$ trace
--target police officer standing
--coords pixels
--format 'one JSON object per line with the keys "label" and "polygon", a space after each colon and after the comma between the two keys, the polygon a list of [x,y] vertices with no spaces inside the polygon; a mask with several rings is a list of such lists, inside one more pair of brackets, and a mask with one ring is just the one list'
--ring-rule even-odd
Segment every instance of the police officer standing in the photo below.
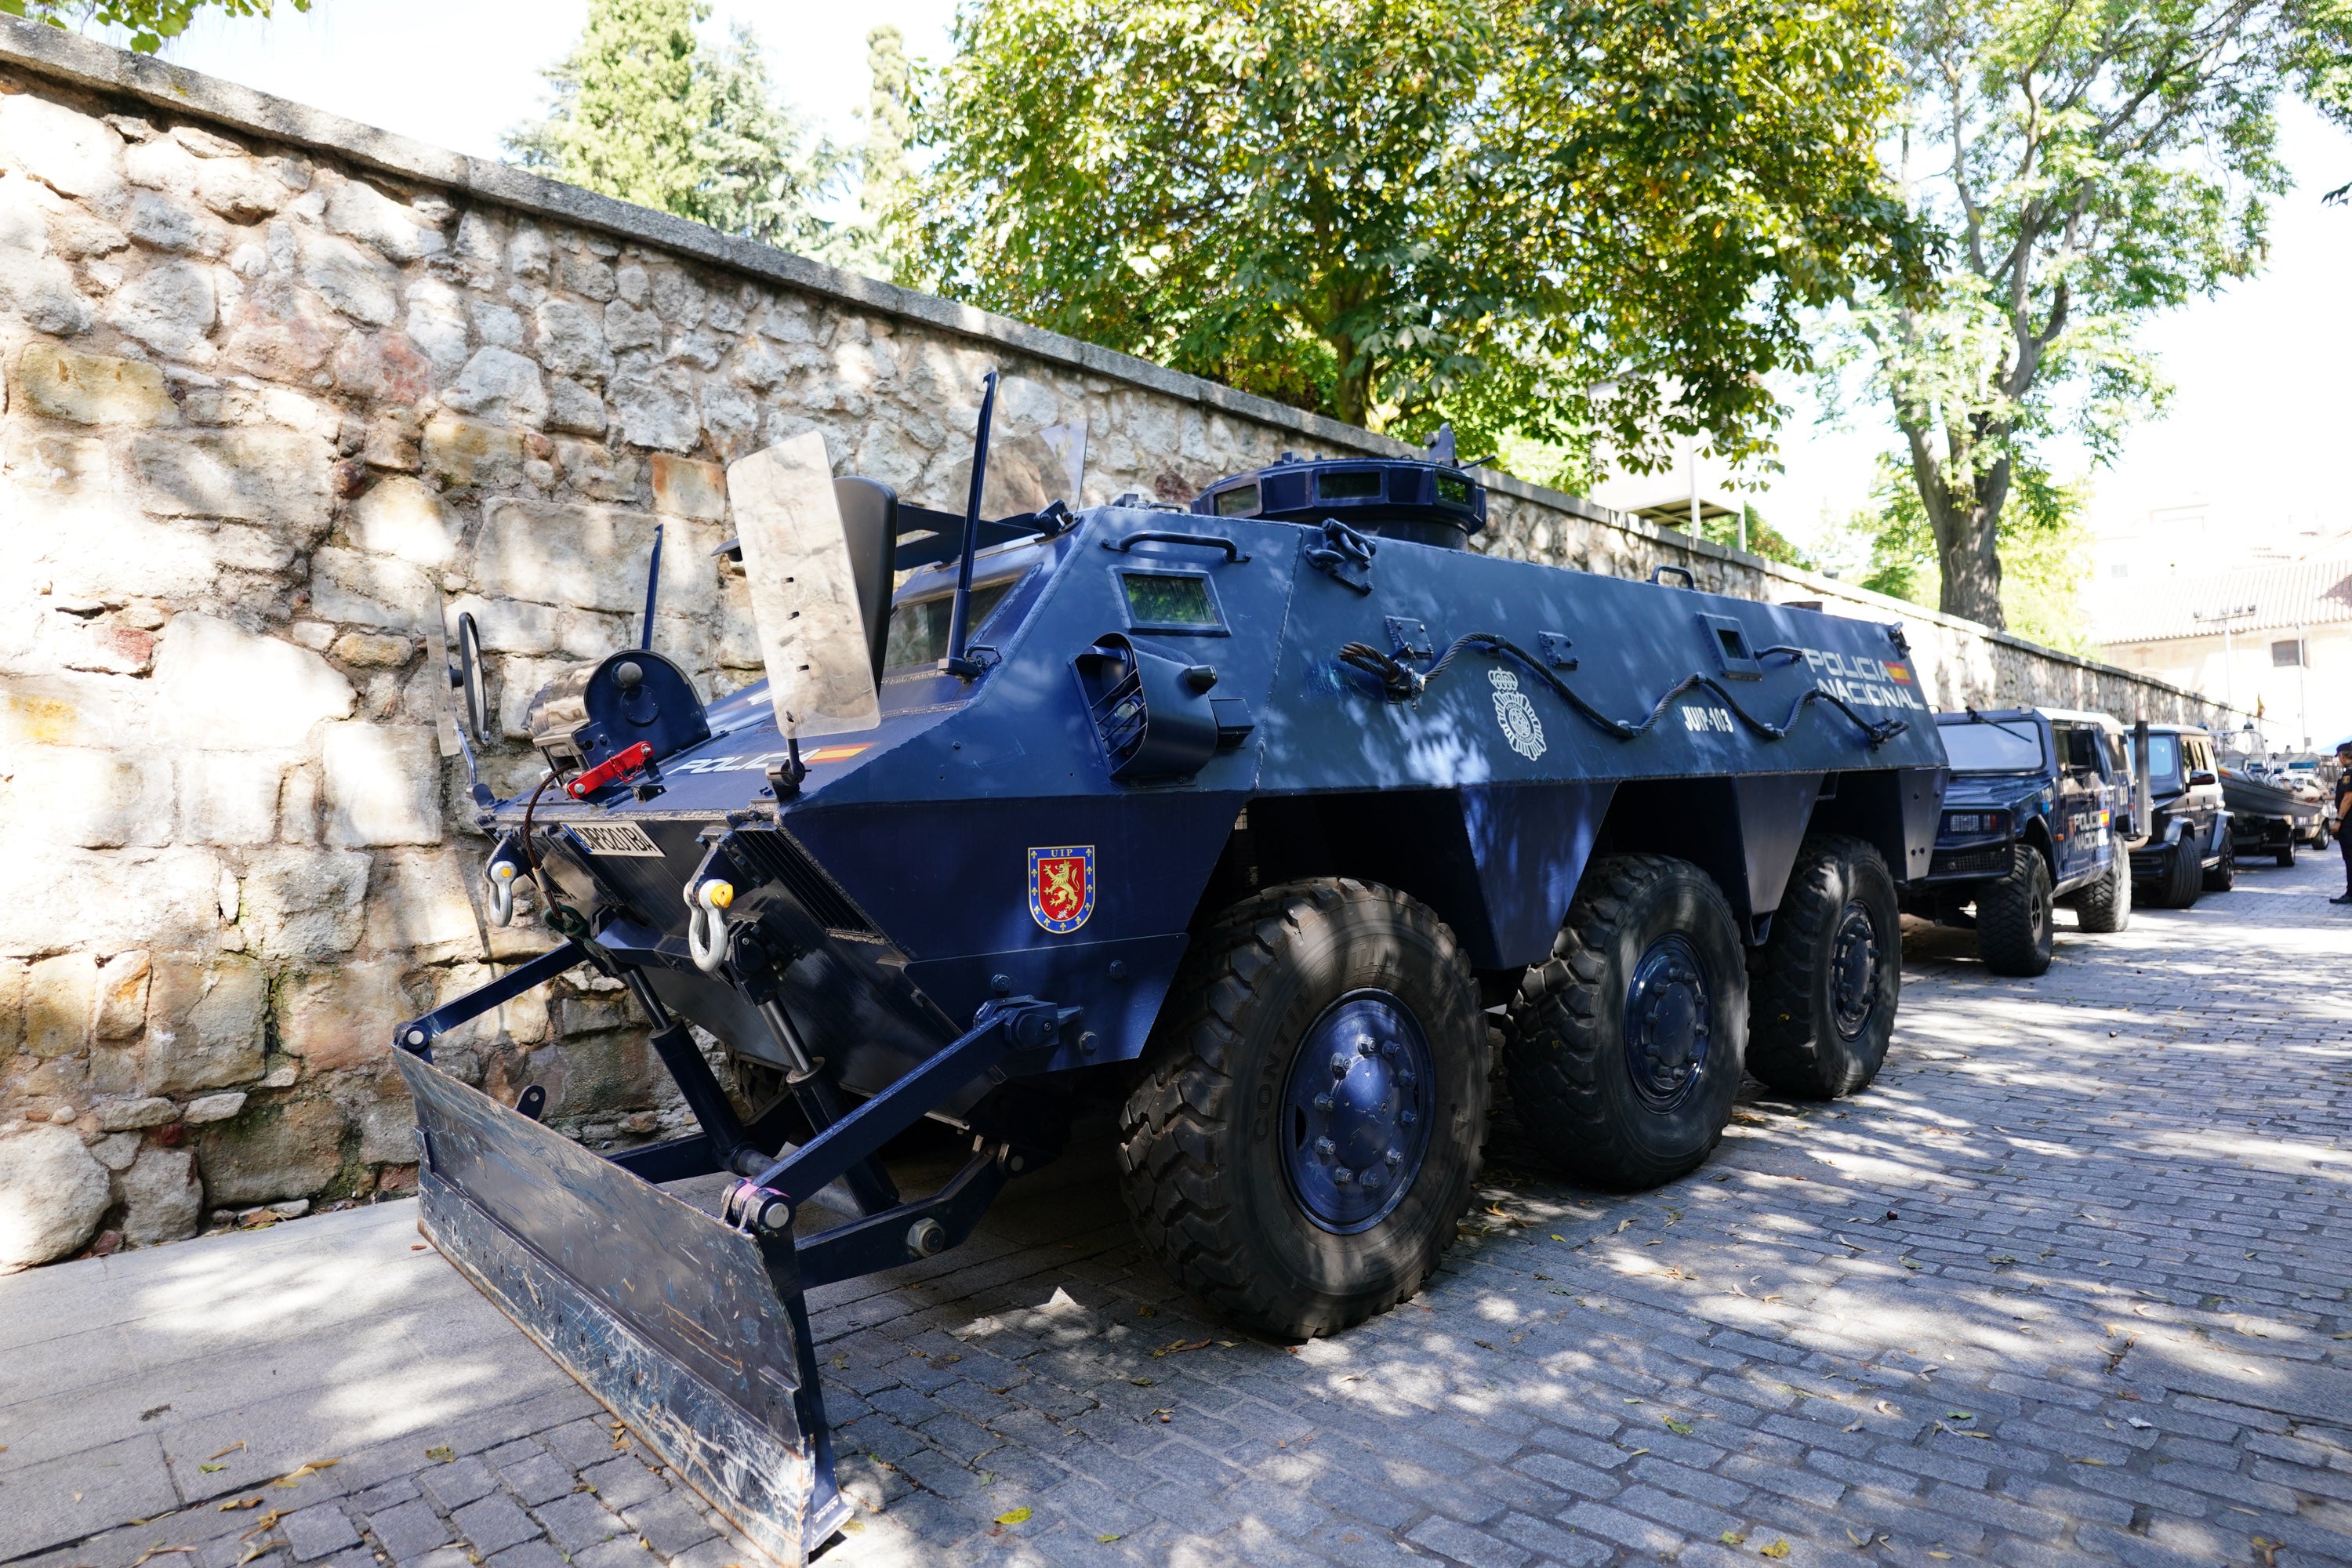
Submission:
{"label": "police officer standing", "polygon": [[2330,900],[2334,904],[2352,904],[2352,837],[2347,837],[2347,830],[2352,830],[2352,737],[2348,737],[2336,747],[2336,757],[2339,772],[2334,793],[2337,841],[2346,863],[2347,887],[2345,893]]}

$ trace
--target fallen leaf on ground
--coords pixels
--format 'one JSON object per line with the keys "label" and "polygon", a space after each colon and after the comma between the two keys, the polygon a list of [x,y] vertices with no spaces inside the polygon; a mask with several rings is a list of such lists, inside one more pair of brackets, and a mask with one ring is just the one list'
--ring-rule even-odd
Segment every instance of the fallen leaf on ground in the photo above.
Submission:
{"label": "fallen leaf on ground", "polygon": [[1689,1435],[1694,1429],[1691,1425],[1668,1416],[1664,1421],[1664,1426],[1670,1430],[1681,1435]]}
{"label": "fallen leaf on ground", "polygon": [[454,1447],[446,1445],[429,1447],[425,1450],[425,1457],[439,1463],[448,1463],[454,1461],[456,1455]]}
{"label": "fallen leaf on ground", "polygon": [[1137,1317],[1148,1319],[1158,1316],[1156,1306],[1145,1305],[1138,1309]]}
{"label": "fallen leaf on ground", "polygon": [[1952,1554],[1945,1552],[1931,1550],[1925,1554],[1930,1558],[1939,1560],[1950,1560]]}
{"label": "fallen leaf on ground", "polygon": [[1790,1548],[1785,1539],[1777,1539],[1772,1544],[1759,1549],[1759,1554],[1765,1557],[1777,1560],[1785,1559],[1790,1553]]}
{"label": "fallen leaf on ground", "polygon": [[[205,1458],[208,1461],[220,1459],[229,1454],[248,1448],[246,1440],[240,1440]],[[168,1409],[171,1407],[167,1405],[160,1408]]]}
{"label": "fallen leaf on ground", "polygon": [[1161,1424],[1171,1424],[1172,1420],[1172,1408],[1161,1408],[1154,1411],[1153,1413]]}
{"label": "fallen leaf on ground", "polygon": [[[1562,1236],[1556,1234],[1552,1234],[1550,1237],[1553,1241],[1564,1243],[1565,1239]],[[2337,1336],[2340,1337],[2347,1337],[2346,1336]]]}
{"label": "fallen leaf on ground", "polygon": [[148,1549],[131,1563],[131,1568],[138,1568],[151,1559],[159,1555],[173,1553],[193,1553],[197,1550],[193,1545],[158,1545]]}
{"label": "fallen leaf on ground", "polygon": [[2102,1459],[2092,1458],[2070,1458],[2070,1463],[2086,1465],[2105,1468],[2109,1463]]}
{"label": "fallen leaf on ground", "polygon": [[1869,1543],[1869,1538],[1865,1536],[1857,1536],[1848,1526],[1845,1532],[1849,1535],[1849,1541],[1858,1548],[1866,1547]]}
{"label": "fallen leaf on ground", "polygon": [[1098,1543],[1110,1543],[1123,1538],[1121,1533],[1114,1532],[1110,1533],[1098,1534],[1096,1538]]}
{"label": "fallen leaf on ground", "polygon": [[1621,1221],[1620,1225],[1616,1228],[1616,1232],[1612,1234],[1621,1234],[1633,1223],[1632,1218],[1628,1217]]}
{"label": "fallen leaf on ground", "polygon": [[249,1510],[260,1505],[264,1500],[258,1496],[249,1498],[227,1500],[218,1505],[216,1511],[237,1511]]}
{"label": "fallen leaf on ground", "polygon": [[307,1462],[271,1483],[280,1487],[292,1488],[303,1478],[332,1467],[341,1462],[340,1457],[320,1460]]}
{"label": "fallen leaf on ground", "polygon": [[1727,1545],[1736,1546],[1744,1542],[1746,1537],[1743,1532],[1733,1531],[1726,1531],[1718,1536],[1719,1542]]}
{"label": "fallen leaf on ground", "polygon": [[1024,1506],[1013,1509],[996,1517],[994,1523],[1005,1526],[1015,1525],[1025,1521],[1032,1517],[1032,1511],[1030,1508]]}
{"label": "fallen leaf on ground", "polygon": [[1133,1385],[1140,1387],[1151,1387],[1156,1385],[1156,1380],[1146,1376],[1136,1376],[1127,1380]]}
{"label": "fallen leaf on ground", "polygon": [[250,1540],[254,1536],[269,1531],[292,1510],[272,1510],[262,1516],[246,1531],[239,1536],[240,1540]]}
{"label": "fallen leaf on ground", "polygon": [[1183,1353],[1208,1347],[1213,1342],[1205,1337],[1196,1341],[1175,1341],[1151,1353],[1156,1358],[1176,1353]]}

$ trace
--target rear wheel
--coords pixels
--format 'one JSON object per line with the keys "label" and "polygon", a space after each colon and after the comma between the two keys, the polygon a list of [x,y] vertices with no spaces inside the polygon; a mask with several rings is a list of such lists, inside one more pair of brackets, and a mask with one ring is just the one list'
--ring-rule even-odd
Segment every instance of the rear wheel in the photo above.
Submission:
{"label": "rear wheel", "polygon": [[1309,1338],[1343,1329],[1417,1292],[1453,1237],[1477,1171],[1489,1098],[1486,1026],[1467,961],[1448,928],[1428,908],[1392,889],[1334,879],[1270,888],[1220,916],[1185,962],[1121,1115],[1124,1194],[1142,1240],[1179,1281],[1239,1323],[1281,1338]]}
{"label": "rear wheel", "polygon": [[1739,1085],[1748,1008],[1743,952],[1730,909],[1712,879],[1689,862],[1655,854],[1603,857],[1588,867],[1549,959],[1529,969],[1512,1005],[1507,1061],[1515,1107],[1524,1127],[1549,1158],[1586,1183],[1623,1191],[1654,1187],[1696,1169],[1719,1141]]}
{"label": "rear wheel", "polygon": [[2081,931],[2094,934],[2111,934],[2126,930],[2131,916],[2133,887],[2126,856],[2118,848],[2103,876],[2076,894],[2075,904]]}
{"label": "rear wheel", "polygon": [[2038,850],[2027,843],[2014,846],[2011,875],[1979,889],[1977,900],[1979,956],[1989,969],[1997,973],[2031,977],[2044,973],[2051,963],[2054,930],[2054,901],[2048,863]]}
{"label": "rear wheel", "polygon": [[1767,943],[1756,964],[1747,1067],[1775,1090],[1808,1099],[1825,1100],[1858,1091],[1875,1077],[1887,1049],[1900,994],[1900,921],[1895,886],[1878,851],[1862,839],[1822,834],[1805,840]]}
{"label": "rear wheel", "polygon": [[[2210,892],[2226,892],[2233,889],[2236,865],[2233,832],[2225,829],[2221,832],[2220,857],[2214,868],[2201,871],[2201,889]],[[2291,859],[2291,847],[2287,854]]]}
{"label": "rear wheel", "polygon": [[2275,852],[2275,861],[2278,867],[2291,868],[2295,865],[2297,857],[2296,845],[2291,829],[2283,844]]}

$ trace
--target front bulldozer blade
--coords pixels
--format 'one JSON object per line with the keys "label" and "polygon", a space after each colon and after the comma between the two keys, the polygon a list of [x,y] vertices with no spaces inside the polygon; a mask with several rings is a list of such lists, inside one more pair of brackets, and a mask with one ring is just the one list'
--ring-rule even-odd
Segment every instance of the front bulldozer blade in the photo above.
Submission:
{"label": "front bulldozer blade", "polygon": [[415,1102],[422,1144],[419,1174],[425,1233],[446,1258],[652,1449],[763,1551],[796,1568],[848,1515],[835,1489],[795,1267],[788,1246],[766,1255],[758,1242],[478,1092],[404,1049],[393,1053]]}

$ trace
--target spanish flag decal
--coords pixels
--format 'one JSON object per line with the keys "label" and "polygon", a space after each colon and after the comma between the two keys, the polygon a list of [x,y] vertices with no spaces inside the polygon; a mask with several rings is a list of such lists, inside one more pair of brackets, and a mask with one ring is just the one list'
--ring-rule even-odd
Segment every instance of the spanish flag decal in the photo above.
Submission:
{"label": "spanish flag decal", "polygon": [[1911,679],[1907,667],[1904,665],[1889,663],[1885,666],[1888,678],[1895,682],[1909,683]]}

